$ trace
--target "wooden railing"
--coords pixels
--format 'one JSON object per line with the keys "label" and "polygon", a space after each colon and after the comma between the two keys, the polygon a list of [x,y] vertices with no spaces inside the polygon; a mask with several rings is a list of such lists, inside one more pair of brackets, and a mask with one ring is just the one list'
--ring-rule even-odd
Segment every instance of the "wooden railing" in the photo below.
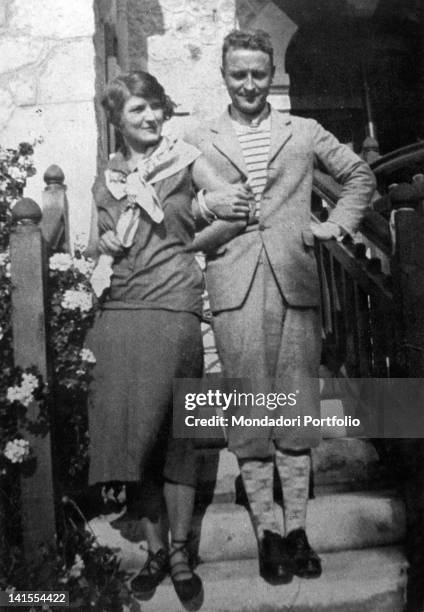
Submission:
{"label": "wooden railing", "polygon": [[[321,282],[323,328],[325,333],[324,358],[333,372],[341,372],[350,377],[418,377],[424,375],[424,219],[419,190],[415,189],[415,199],[411,196],[406,203],[396,202],[396,212],[391,208],[390,193],[379,197],[365,216],[355,243],[348,237],[341,243],[332,241],[316,244],[316,252]],[[412,182],[412,177],[424,162],[424,144],[413,146],[379,159],[373,167],[381,188],[385,191],[398,177],[407,184]],[[313,211],[318,219],[325,220],[328,210],[336,204],[341,187],[325,174],[315,172]]]}

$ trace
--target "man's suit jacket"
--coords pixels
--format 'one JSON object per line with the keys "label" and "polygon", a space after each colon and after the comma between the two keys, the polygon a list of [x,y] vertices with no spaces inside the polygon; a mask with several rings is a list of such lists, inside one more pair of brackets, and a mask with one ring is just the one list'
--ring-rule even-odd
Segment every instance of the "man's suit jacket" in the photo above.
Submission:
{"label": "man's suit jacket", "polygon": [[[207,261],[206,280],[212,312],[237,308],[243,303],[253,278],[262,248],[264,246],[283,296],[291,306],[318,306],[320,299],[319,283],[314,252],[314,237],[310,228],[311,195],[314,165],[322,165],[343,187],[337,206],[329,217],[350,233],[356,229],[375,187],[375,180],[368,166],[346,146],[341,143],[314,120],[296,117],[271,110],[271,140],[268,164],[268,179],[262,195],[259,224],[247,226],[246,230],[218,249]],[[231,183],[245,181],[248,173],[241,148],[227,110],[210,128],[201,128],[188,139],[200,149],[221,177]]]}

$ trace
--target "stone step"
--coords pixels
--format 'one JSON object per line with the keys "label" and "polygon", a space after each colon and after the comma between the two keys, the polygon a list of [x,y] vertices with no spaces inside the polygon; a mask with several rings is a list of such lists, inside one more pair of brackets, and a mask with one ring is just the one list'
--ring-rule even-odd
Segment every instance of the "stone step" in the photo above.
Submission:
{"label": "stone step", "polygon": [[[311,500],[308,507],[307,528],[308,537],[311,544],[318,552],[333,552],[399,544],[403,541],[405,533],[405,515],[403,502],[388,492],[361,492],[323,495]],[[203,514],[196,513],[193,520],[194,548],[202,562],[214,562],[257,558],[257,546],[248,512],[243,507],[230,503],[219,504],[215,503],[206,508]],[[114,522],[112,526],[106,517],[99,517],[90,522],[92,528],[102,543],[107,544],[140,562],[144,559],[143,544],[143,535],[139,523],[123,520]],[[280,507],[276,505],[276,515],[282,525],[282,512]]]}
{"label": "stone step", "polygon": [[[296,578],[289,585],[271,586],[259,577],[257,560],[226,561],[199,565],[196,570],[203,580],[204,596],[201,612],[400,612],[403,607],[404,569],[405,564],[403,554],[399,548],[384,548],[322,554],[323,574],[318,580],[303,580]],[[199,607],[185,608],[179,603],[171,582],[167,579],[159,587],[151,600],[140,602],[143,612],[182,612],[186,609],[199,609]]]}
{"label": "stone step", "polygon": [[[384,472],[374,447],[368,440],[349,438],[338,438],[329,440],[323,440],[319,446],[312,451],[314,475],[315,494],[334,491],[351,491],[375,488],[384,485]],[[201,452],[201,461],[199,473],[199,494],[216,502],[235,501],[235,487],[234,482],[239,473],[236,457],[226,449],[205,449]]]}
{"label": "stone step", "polygon": [[[323,495],[311,500],[308,505],[307,526],[308,537],[312,546],[320,552],[329,552],[397,544],[403,540],[405,531],[405,515],[403,502],[388,492],[360,492]],[[200,534],[198,547],[200,559],[205,562],[255,558],[257,554],[257,546],[248,512],[244,507],[229,503],[218,504],[214,503],[207,507],[203,515],[195,514],[193,526],[195,534]],[[281,506],[275,504],[276,516],[283,529],[283,518]]]}

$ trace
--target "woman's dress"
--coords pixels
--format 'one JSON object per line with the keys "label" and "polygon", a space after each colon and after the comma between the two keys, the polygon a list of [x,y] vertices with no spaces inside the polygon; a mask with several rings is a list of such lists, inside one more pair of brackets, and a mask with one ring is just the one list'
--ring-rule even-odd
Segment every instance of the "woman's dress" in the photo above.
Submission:
{"label": "woman's dress", "polygon": [[[140,481],[152,450],[162,456],[157,458],[157,465],[164,465],[164,477],[174,482],[195,485],[194,451],[191,440],[173,439],[171,430],[158,450],[158,442],[171,427],[173,378],[196,378],[202,375],[203,355],[200,327],[203,284],[202,273],[192,253],[184,249],[193,239],[195,229],[191,209],[193,194],[190,163],[173,174],[153,184],[165,215],[162,223],[155,223],[142,208],[133,245],[114,261],[110,289],[88,341],[96,359],[93,376],[89,414],[90,452],[89,483],[112,481]],[[114,226],[126,201],[114,199],[104,183],[96,191],[100,231]],[[179,141],[182,159],[193,161],[193,148]],[[119,153],[113,163],[128,173],[124,158]]]}

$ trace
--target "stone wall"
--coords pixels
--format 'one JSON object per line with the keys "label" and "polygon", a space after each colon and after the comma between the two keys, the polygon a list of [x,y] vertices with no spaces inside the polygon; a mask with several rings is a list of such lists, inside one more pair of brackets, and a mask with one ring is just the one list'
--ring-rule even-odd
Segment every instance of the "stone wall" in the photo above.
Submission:
{"label": "stone wall", "polygon": [[281,110],[289,108],[288,90],[289,80],[284,68],[284,52],[297,26],[270,0],[143,0],[128,0],[129,54],[130,68],[146,68],[157,76],[177,105],[177,112],[180,116],[172,120],[171,127],[178,130],[189,123],[211,119],[228,103],[228,97],[220,73],[222,39],[234,27],[254,28],[261,27],[270,31],[276,50],[277,72],[275,82],[274,101]]}
{"label": "stone wall", "polygon": [[[130,68],[146,68],[157,77],[177,105],[177,113],[184,114],[189,113],[192,118],[205,118],[216,114],[216,109],[222,108],[226,95],[219,70],[220,62],[220,44],[225,34],[235,26],[235,0],[143,0],[129,0],[128,9]],[[181,123],[181,120],[173,119],[173,123]]]}
{"label": "stone wall", "polygon": [[43,137],[43,143],[36,146],[35,161],[39,173],[29,183],[26,194],[39,202],[43,187],[42,174],[51,163],[59,164],[65,173],[71,212],[72,234],[86,233],[91,203],[91,189],[98,167],[107,155],[107,130],[102,113],[93,102],[96,94],[103,90],[105,69],[104,24],[116,22],[116,14],[126,6],[126,64],[132,68],[147,68],[159,78],[177,105],[177,117],[171,121],[170,129],[182,133],[191,122],[213,118],[229,102],[220,72],[222,39],[233,27],[266,27],[275,39],[279,66],[276,83],[283,94],[277,101],[280,107],[287,107],[288,79],[283,66],[285,48],[296,26],[269,0],[89,0],[0,0],[0,142],[13,147],[20,141]]}
{"label": "stone wall", "polygon": [[0,9],[0,140],[3,145],[14,146],[21,141],[30,141],[41,136],[44,142],[36,147],[35,159],[38,175],[30,180],[26,194],[39,202],[43,185],[42,176],[46,168],[53,163],[60,165],[65,173],[71,212],[72,231],[74,235],[86,229],[91,200],[91,189],[96,173],[97,132],[93,99],[95,91],[95,76],[93,35],[95,30],[94,13],[91,0],[1,0]]}
{"label": "stone wall", "polygon": [[[229,101],[220,73],[222,38],[234,27],[252,28],[260,27],[269,31],[274,42],[277,70],[271,100],[278,109],[285,110],[290,107],[288,95],[289,79],[284,67],[286,49],[298,26],[271,0],[0,0],[0,142],[14,147],[19,141],[43,137],[44,143],[37,146],[35,155],[38,175],[31,180],[26,194],[38,201],[43,187],[42,174],[51,163],[58,163],[65,172],[71,210],[72,234],[85,231],[91,202],[91,188],[99,165],[106,159],[108,146],[107,129],[102,112],[93,103],[96,94],[103,90],[107,63],[105,56],[104,23],[115,25],[119,44],[116,60],[124,67],[147,69],[157,76],[177,105],[177,115],[168,127],[183,134],[189,122],[211,120]],[[364,10],[368,5],[366,0],[348,0],[357,11]],[[377,0],[368,0],[374,7]]]}

